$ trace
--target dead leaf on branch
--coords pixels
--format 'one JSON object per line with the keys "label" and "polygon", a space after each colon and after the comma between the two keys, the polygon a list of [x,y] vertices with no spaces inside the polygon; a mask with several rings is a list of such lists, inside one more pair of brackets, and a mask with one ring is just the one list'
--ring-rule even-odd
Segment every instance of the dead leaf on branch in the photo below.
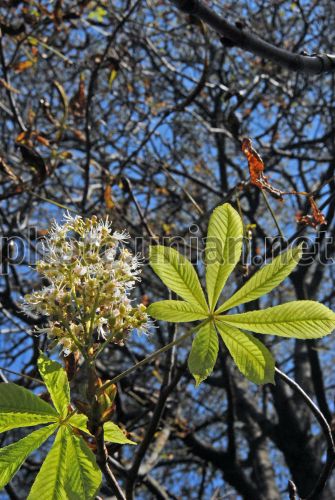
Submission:
{"label": "dead leaf on branch", "polygon": [[104,198],[105,204],[107,209],[111,209],[110,210],[114,208],[115,204],[113,200],[112,193],[111,185],[109,181],[105,188],[104,193]]}
{"label": "dead leaf on branch", "polygon": [[242,142],[242,151],[245,155],[248,161],[249,170],[250,176],[250,180],[251,184],[255,185],[260,189],[265,190],[275,198],[283,202],[283,196],[284,192],[272,186],[269,182],[267,178],[264,174],[264,170],[265,168],[264,163],[261,157],[258,153],[252,146],[252,141],[248,138],[244,138]]}
{"label": "dead leaf on branch", "polygon": [[297,223],[300,224],[307,226],[307,225],[312,227],[315,228],[319,225],[326,225],[327,221],[324,214],[321,212],[316,203],[312,195],[307,198],[309,202],[312,210],[312,214],[305,215],[297,214],[296,219]]}
{"label": "dead leaf on branch", "polygon": [[34,61],[30,60],[25,60],[16,63],[13,65],[13,69],[16,73],[20,73],[30,68],[34,65]]}
{"label": "dead leaf on branch", "polygon": [[23,144],[33,149],[34,147],[34,141],[36,141],[42,145],[48,148],[52,147],[51,146],[49,140],[38,132],[39,131],[33,130],[30,130],[22,132],[16,137],[16,143],[19,144]]}
{"label": "dead leaf on branch", "polygon": [[75,117],[78,118],[85,116],[86,102],[86,96],[85,89],[84,76],[82,73],[80,76],[79,86],[77,91],[70,101],[69,105],[70,109]]}
{"label": "dead leaf on branch", "polygon": [[242,142],[242,151],[245,155],[248,161],[249,172],[250,176],[250,183],[256,186],[260,189],[265,190],[278,200],[283,201],[283,195],[300,195],[307,196],[312,210],[312,214],[305,215],[297,214],[296,219],[297,223],[315,228],[319,225],[323,225],[327,224],[325,216],[319,209],[312,195],[305,192],[296,192],[298,191],[285,192],[278,189],[271,185],[264,173],[265,166],[261,157],[258,153],[252,146],[252,142],[250,138],[244,138]]}

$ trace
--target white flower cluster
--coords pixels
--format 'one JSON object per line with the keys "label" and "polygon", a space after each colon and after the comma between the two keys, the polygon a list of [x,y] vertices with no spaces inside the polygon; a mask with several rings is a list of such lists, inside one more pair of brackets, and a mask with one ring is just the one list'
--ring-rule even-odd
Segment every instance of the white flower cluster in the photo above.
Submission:
{"label": "white flower cluster", "polygon": [[73,217],[67,213],[63,226],[54,222],[43,246],[44,259],[37,263],[37,270],[49,280],[50,284],[42,289],[25,296],[25,308],[30,311],[49,316],[49,327],[39,331],[46,331],[55,344],[60,343],[66,354],[79,350],[94,353],[99,339],[108,342],[122,344],[131,330],[135,329],[146,331],[148,324],[148,317],[146,313],[146,307],[142,304],[132,307],[129,294],[139,279],[140,260],[123,245],[129,236],[124,232],[113,231],[109,220],[103,221],[94,216],[90,219],[84,219],[79,216]]}

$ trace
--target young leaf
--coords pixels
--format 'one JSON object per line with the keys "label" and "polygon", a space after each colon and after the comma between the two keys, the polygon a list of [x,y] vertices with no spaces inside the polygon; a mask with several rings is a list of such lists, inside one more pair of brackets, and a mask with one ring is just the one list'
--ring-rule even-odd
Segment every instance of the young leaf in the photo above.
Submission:
{"label": "young leaf", "polygon": [[172,248],[159,245],[150,247],[150,264],[155,273],[159,276],[163,283],[178,295],[190,303],[201,307],[204,311],[208,310],[205,297],[195,270],[190,261]]}
{"label": "young leaf", "polygon": [[95,456],[86,444],[82,438],[74,435],[69,428],[65,429],[66,445],[66,473],[64,481],[64,486],[69,500],[90,500],[95,497],[102,481],[102,474],[96,462]]}
{"label": "young leaf", "polygon": [[74,427],[86,433],[91,435],[91,434],[87,428],[87,422],[88,418],[86,415],[79,413],[72,413],[74,414],[69,418],[67,423],[73,427]]}
{"label": "young leaf", "polygon": [[67,472],[67,465],[66,455],[67,441],[65,431],[65,427],[61,426],[57,434],[54,442],[48,454],[39,471],[33,484],[27,500],[39,500],[43,499],[52,500],[67,500],[68,497],[64,488],[64,483]]}
{"label": "young leaf", "polygon": [[257,339],[246,333],[241,331],[236,328],[223,323],[217,320],[216,326],[224,342],[241,373],[251,381],[257,384],[274,383],[274,374],[275,362],[269,350]]}
{"label": "young leaf", "polygon": [[26,437],[14,443],[0,449],[0,490],[8,483],[24,462],[29,455],[36,449],[40,447],[57,428],[58,424],[53,424],[37,430],[33,432]]}
{"label": "young leaf", "polygon": [[54,408],[30,391],[13,383],[0,383],[0,433],[18,427],[34,426],[40,424],[55,422],[58,420],[58,415]]}
{"label": "young leaf", "polygon": [[234,315],[225,315],[220,317],[220,321],[230,325],[257,333],[279,335],[277,336],[305,339],[310,339],[322,337],[330,333],[335,327],[335,313],[322,304],[314,301],[303,300],[301,301],[295,301],[262,310],[258,310]]}
{"label": "young leaf", "polygon": [[219,307],[216,313],[220,313],[239,305],[255,300],[269,292],[279,285],[292,271],[296,266],[301,257],[302,251],[301,246],[291,249],[290,249],[274,258],[272,262],[261,269],[254,274],[235,294]]}
{"label": "young leaf", "polygon": [[211,322],[206,322],[199,330],[194,338],[188,360],[188,366],[191,373],[195,379],[196,387],[212,373],[218,354],[218,339],[217,334],[213,325]]}
{"label": "young leaf", "polygon": [[70,389],[68,379],[65,371],[60,364],[50,359],[41,352],[37,362],[39,371],[47,387],[54,405],[61,417],[65,417],[68,412],[68,407],[70,403]]}
{"label": "young leaf", "polygon": [[[112,422],[106,422],[104,425],[104,440],[110,442],[120,444],[131,444],[135,445],[136,443],[128,439],[125,434],[123,430],[114,423]],[[87,421],[87,417],[82,414],[74,414],[70,418],[68,422],[70,425],[88,434],[91,434],[88,430],[86,425]]]}
{"label": "young leaf", "polygon": [[216,208],[210,218],[207,237],[205,254],[206,258],[206,283],[210,309],[214,309],[227,279],[235,267],[241,255],[243,231],[242,221],[239,215],[233,207],[229,204],[225,204]]}
{"label": "young leaf", "polygon": [[104,425],[104,440],[108,442],[122,444],[129,444],[136,445],[136,443],[127,438],[123,430],[114,423],[112,422],[106,422]]}
{"label": "young leaf", "polygon": [[173,322],[181,322],[194,321],[204,319],[208,316],[203,310],[199,307],[184,301],[172,300],[166,300],[153,303],[148,307],[148,314],[154,318],[159,320],[163,320]]}

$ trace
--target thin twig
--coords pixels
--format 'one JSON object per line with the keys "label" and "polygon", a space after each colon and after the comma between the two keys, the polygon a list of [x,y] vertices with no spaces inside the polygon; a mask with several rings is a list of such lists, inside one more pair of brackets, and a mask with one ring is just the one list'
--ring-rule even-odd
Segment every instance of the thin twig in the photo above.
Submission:
{"label": "thin twig", "polygon": [[84,212],[89,190],[90,178],[91,148],[91,119],[92,111],[91,107],[96,83],[98,79],[98,74],[103,65],[112,44],[115,40],[116,36],[120,30],[129,19],[132,14],[139,4],[139,0],[137,0],[132,6],[126,14],[120,21],[109,38],[102,55],[97,61],[91,75],[89,83],[85,114],[85,125],[86,147],[86,157],[84,171],[85,169],[84,178],[84,185],[82,201],[81,203],[82,209]]}
{"label": "thin twig", "polygon": [[22,132],[27,130],[19,111],[16,103],[15,99],[11,90],[11,85],[10,80],[7,69],[3,47],[3,35],[0,27],[0,60],[3,72],[5,83],[6,81],[6,91],[9,99],[11,110],[19,127]]}
{"label": "thin twig", "polygon": [[171,358],[170,360],[169,366],[165,372],[164,381],[161,388],[158,401],[143,439],[137,450],[133,463],[128,473],[128,480],[126,484],[126,490],[127,500],[133,500],[134,488],[138,474],[141,470],[141,464],[149,447],[151,444],[162,416],[169,396],[178,383],[183,372],[183,369],[179,370],[174,379],[169,382],[170,377],[173,366]]}
{"label": "thin twig", "polygon": [[0,366],[0,370],[3,371],[19,376],[23,378],[26,378],[39,384],[44,385],[46,384],[41,380],[23,373],[14,371],[7,368],[1,367]]}
{"label": "thin twig", "polygon": [[[100,394],[109,387],[113,384],[115,384],[128,375],[135,371],[142,366],[150,362],[161,354],[165,352],[174,346],[179,344],[188,338],[193,334],[195,330],[191,330],[193,331],[188,332],[177,339],[169,343],[160,349],[151,354],[140,361],[128,369],[113,378],[100,387],[99,392]],[[203,323],[200,324],[203,325]]]}
{"label": "thin twig", "polygon": [[305,402],[312,412],[319,423],[327,440],[329,448],[335,449],[332,433],[331,429],[326,419],[323,414],[315,404],[313,401],[302,388],[300,385],[276,367],[275,371],[278,376],[292,388],[302,396]]}
{"label": "thin twig", "polygon": [[266,193],[263,191],[265,190],[261,190],[263,197],[268,209],[269,210],[277,229],[280,236],[284,241],[285,239],[285,237],[280,227],[275,214],[273,211],[271,206],[269,202]]}
{"label": "thin twig", "polygon": [[145,217],[141,208],[134,193],[133,189],[132,184],[129,178],[125,176],[122,176],[122,178],[123,182],[131,197],[134,203],[136,209],[143,225],[150,237],[155,241],[157,240],[157,236],[151,228]]}

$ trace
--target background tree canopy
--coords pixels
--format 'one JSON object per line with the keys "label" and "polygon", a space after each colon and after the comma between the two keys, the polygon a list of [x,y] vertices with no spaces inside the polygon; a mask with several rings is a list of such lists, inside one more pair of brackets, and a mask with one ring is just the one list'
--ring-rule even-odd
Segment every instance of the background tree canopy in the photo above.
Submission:
{"label": "background tree canopy", "polygon": [[[45,320],[25,315],[19,306],[20,298],[43,284],[31,266],[40,255],[42,239],[53,218],[60,220],[65,209],[83,216],[108,214],[117,229],[130,231],[133,250],[147,254],[147,246],[154,236],[179,246],[197,263],[203,252],[202,237],[206,232],[209,215],[217,205],[229,201],[242,212],[248,243],[241,263],[226,288],[233,293],[272,253],[278,234],[291,242],[300,235],[306,238],[305,258],[294,274],[268,296],[242,307],[240,311],[271,306],[294,299],[315,299],[334,309],[335,153],[335,73],[308,75],[236,46],[236,41],[215,32],[196,17],[182,12],[169,1],[20,1],[0,3],[1,48],[0,111],[0,229],[2,237],[2,273],[0,281],[1,377],[42,393],[43,387],[20,374],[39,376],[36,365],[39,350],[47,347],[47,338],[29,333]],[[326,440],[304,400],[281,380],[259,387],[244,380],[221,345],[214,372],[197,390],[185,364],[191,340],[120,381],[115,418],[131,432],[131,439],[142,443],[136,447],[109,446],[110,464],[129,498],[160,498],[275,500],[287,497],[287,481],[292,478],[302,498],[312,493],[326,459]],[[224,3],[214,0],[206,5],[240,30],[260,37],[273,45],[303,56],[331,53],[334,48],[335,3],[330,0],[304,2],[257,0]],[[282,371],[293,377],[314,400],[330,424],[334,410],[334,340],[332,336],[316,342],[269,337],[266,342]],[[134,334],[126,346],[110,347],[99,361],[100,377],[108,380],[191,327],[187,324],[175,326],[159,322],[148,338]],[[241,150],[241,140],[248,135],[264,159],[265,173],[272,184],[284,192],[297,191],[313,194],[328,223],[316,228],[296,223],[297,215],[310,213],[307,196],[284,196],[284,203],[268,196],[276,222],[260,190],[249,182],[248,164]],[[25,498],[44,455],[39,452],[29,459],[3,494],[3,498]],[[142,303],[169,298],[167,290],[147,265],[140,286]],[[317,498],[331,499],[335,484],[331,478]],[[24,434],[17,430],[1,435],[2,445],[8,444]],[[104,485],[100,493],[107,498],[111,491]],[[73,379],[74,391],[81,383]]]}

